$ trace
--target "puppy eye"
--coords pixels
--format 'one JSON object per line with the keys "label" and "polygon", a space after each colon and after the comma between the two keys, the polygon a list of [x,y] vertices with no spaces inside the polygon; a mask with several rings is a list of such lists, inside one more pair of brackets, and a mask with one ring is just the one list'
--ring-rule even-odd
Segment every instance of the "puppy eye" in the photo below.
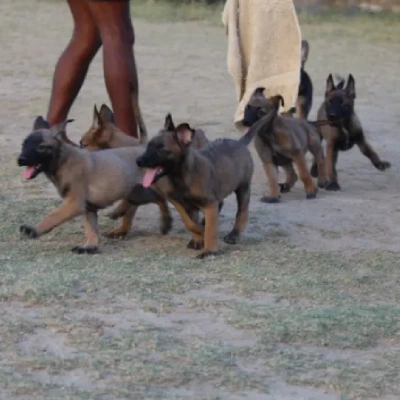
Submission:
{"label": "puppy eye", "polygon": [[49,150],[50,146],[44,144],[40,144],[37,149],[38,149],[39,152],[45,152]]}

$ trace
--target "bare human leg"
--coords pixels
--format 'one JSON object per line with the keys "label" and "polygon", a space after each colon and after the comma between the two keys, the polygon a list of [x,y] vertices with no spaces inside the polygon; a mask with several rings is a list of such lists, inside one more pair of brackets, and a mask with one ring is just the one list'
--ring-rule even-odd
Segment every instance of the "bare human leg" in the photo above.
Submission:
{"label": "bare human leg", "polygon": [[59,59],[56,66],[53,79],[52,90],[46,120],[52,125],[62,122],[67,118],[69,111],[81,88],[92,60],[101,46],[100,36],[90,12],[88,5],[84,0],[68,0],[68,2],[74,22],[74,30],[71,40]]}
{"label": "bare human leg", "polygon": [[99,33],[103,47],[103,62],[104,74],[106,86],[114,112],[116,124],[121,131],[138,138],[137,122],[133,111],[132,104],[133,98],[138,97],[138,81],[135,58],[133,49],[134,41],[134,31],[130,14],[130,4],[129,0],[115,0],[111,1],[89,1],[87,2]]}

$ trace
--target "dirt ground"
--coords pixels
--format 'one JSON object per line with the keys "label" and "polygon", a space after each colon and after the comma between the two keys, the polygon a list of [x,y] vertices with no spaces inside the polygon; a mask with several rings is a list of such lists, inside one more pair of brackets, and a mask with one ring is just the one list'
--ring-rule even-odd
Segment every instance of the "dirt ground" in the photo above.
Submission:
{"label": "dirt ground", "polygon": [[[21,221],[35,223],[59,201],[53,188],[42,175],[33,182],[24,182],[14,160],[35,116],[46,112],[54,65],[69,37],[71,22],[65,3],[12,0],[0,2],[0,82],[1,210],[0,295],[3,301],[0,310],[0,399],[180,399],[325,400],[378,398],[384,400],[400,399],[398,376],[400,341],[400,264],[398,260],[400,225],[399,127],[400,80],[398,70],[400,45],[390,42],[370,42],[360,34],[349,35],[340,25],[305,25],[302,30],[312,46],[307,68],[314,82],[315,93],[312,119],[322,98],[326,76],[329,72],[355,75],[357,92],[356,108],[369,140],[382,158],[392,163],[392,169],[379,173],[356,148],[339,156],[338,173],[342,192],[332,193],[320,190],[316,200],[306,200],[300,181],[280,204],[267,205],[259,201],[266,189],[266,179],[254,150],[256,169],[252,194],[250,221],[241,244],[234,248],[221,243],[224,257],[204,263],[193,261],[194,253],[185,247],[189,236],[175,212],[174,229],[166,238],[159,235],[157,210],[150,205],[140,209],[131,235],[125,241],[102,241],[103,254],[93,257],[71,255],[68,248],[84,239],[79,221],[69,223],[37,241],[22,241],[17,233]],[[226,40],[222,28],[198,23],[153,23],[136,21],[136,48],[142,109],[150,132],[156,132],[168,111],[178,120],[203,128],[209,137],[238,137],[232,122],[235,105],[234,87],[226,68]],[[91,122],[93,104],[108,102],[102,75],[102,54],[97,55],[81,93],[70,114],[69,136],[76,141]],[[229,197],[221,215],[221,236],[231,228],[236,210],[233,197]],[[101,218],[102,230],[112,222]]]}

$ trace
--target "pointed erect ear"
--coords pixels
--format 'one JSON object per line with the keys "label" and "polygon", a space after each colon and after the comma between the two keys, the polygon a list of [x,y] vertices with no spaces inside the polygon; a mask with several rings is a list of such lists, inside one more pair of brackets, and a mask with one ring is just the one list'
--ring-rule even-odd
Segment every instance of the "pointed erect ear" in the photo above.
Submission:
{"label": "pointed erect ear", "polygon": [[259,87],[257,88],[256,88],[253,94],[254,95],[259,95],[264,96],[264,92],[265,88],[263,87]]}
{"label": "pointed erect ear", "polygon": [[50,129],[51,133],[52,133],[54,138],[59,139],[65,140],[65,141],[69,142],[69,141],[66,135],[66,125],[69,123],[74,121],[74,119],[69,119],[57,124],[53,125]]}
{"label": "pointed erect ear", "polygon": [[46,129],[50,129],[50,125],[48,123],[42,116],[38,116],[35,120],[33,124],[33,130]]}
{"label": "pointed erect ear", "polygon": [[326,92],[330,92],[336,89],[333,78],[332,74],[329,74],[329,75],[326,81]]}
{"label": "pointed erect ear", "polygon": [[273,103],[275,104],[277,111],[279,110],[280,106],[284,107],[284,101],[283,97],[279,94],[270,98]]}
{"label": "pointed erect ear", "polygon": [[114,115],[112,111],[106,104],[102,104],[101,108],[100,106],[99,116],[99,120],[102,125],[103,125],[107,123],[111,123],[115,124],[115,120]]}
{"label": "pointed erect ear", "polygon": [[304,66],[304,65],[308,59],[309,51],[309,44],[307,40],[302,40],[301,45],[301,63],[303,68]]}
{"label": "pointed erect ear", "polygon": [[348,96],[354,99],[356,98],[355,81],[355,80],[352,74],[349,74],[346,87],[346,91]]}
{"label": "pointed erect ear", "polygon": [[175,138],[180,145],[183,146],[189,146],[192,141],[194,134],[195,131],[192,129],[188,123],[184,123],[179,125],[176,129],[175,134]]}
{"label": "pointed erect ear", "polygon": [[96,104],[94,106],[93,112],[93,116],[92,127],[98,127],[100,123],[100,117]]}
{"label": "pointed erect ear", "polygon": [[168,113],[165,118],[164,126],[164,130],[167,131],[174,131],[175,129],[175,127],[174,122],[173,122],[171,113]]}

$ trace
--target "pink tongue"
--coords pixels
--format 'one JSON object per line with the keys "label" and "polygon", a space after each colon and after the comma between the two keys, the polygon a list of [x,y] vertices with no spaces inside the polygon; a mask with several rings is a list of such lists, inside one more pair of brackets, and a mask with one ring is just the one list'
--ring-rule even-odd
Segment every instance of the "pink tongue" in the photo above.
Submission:
{"label": "pink tongue", "polygon": [[154,169],[146,169],[145,175],[143,178],[143,184],[142,182],[143,187],[147,188],[148,187],[152,184],[157,173],[157,172],[162,168],[158,167]]}
{"label": "pink tongue", "polygon": [[26,179],[30,179],[34,173],[35,172],[35,168],[33,167],[27,167],[23,172],[23,177]]}

